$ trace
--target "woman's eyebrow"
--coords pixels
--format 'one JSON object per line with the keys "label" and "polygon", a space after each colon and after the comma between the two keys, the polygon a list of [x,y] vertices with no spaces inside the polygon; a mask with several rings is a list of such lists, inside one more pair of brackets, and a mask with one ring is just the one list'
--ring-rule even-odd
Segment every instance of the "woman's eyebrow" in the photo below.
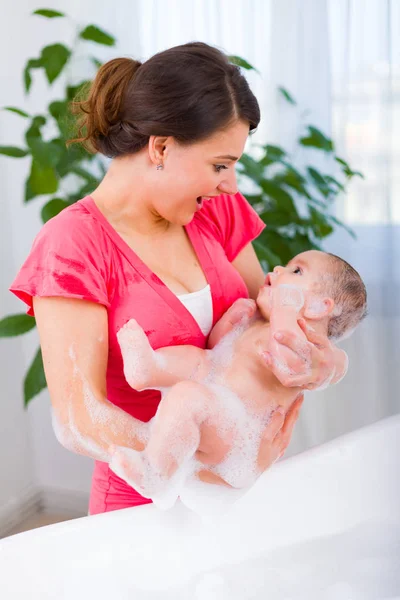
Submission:
{"label": "woman's eyebrow", "polygon": [[235,161],[239,160],[239,158],[231,155],[222,155],[214,157],[217,159],[223,159],[228,160]]}

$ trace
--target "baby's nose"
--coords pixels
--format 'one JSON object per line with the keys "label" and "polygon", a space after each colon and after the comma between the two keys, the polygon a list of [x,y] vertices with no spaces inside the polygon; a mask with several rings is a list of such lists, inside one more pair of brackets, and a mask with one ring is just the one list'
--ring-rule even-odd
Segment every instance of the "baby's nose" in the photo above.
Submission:
{"label": "baby's nose", "polygon": [[280,266],[276,266],[273,270],[274,273],[278,275],[282,273],[284,271],[284,267]]}

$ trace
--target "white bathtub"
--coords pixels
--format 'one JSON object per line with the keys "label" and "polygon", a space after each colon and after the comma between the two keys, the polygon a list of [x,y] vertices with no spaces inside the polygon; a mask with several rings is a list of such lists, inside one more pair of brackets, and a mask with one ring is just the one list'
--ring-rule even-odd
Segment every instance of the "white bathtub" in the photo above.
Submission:
{"label": "white bathtub", "polygon": [[179,502],[171,511],[161,512],[150,505],[67,522],[20,534],[0,541],[0,599],[5,600],[25,599],[34,600],[173,600],[393,600],[400,597],[400,416],[395,416],[279,463],[269,470],[246,495],[236,502],[226,514],[205,523]]}

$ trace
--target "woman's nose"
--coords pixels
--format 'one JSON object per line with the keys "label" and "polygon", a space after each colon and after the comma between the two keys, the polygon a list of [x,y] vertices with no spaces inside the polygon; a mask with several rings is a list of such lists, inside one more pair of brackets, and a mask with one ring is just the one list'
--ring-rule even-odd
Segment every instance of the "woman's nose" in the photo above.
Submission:
{"label": "woman's nose", "polygon": [[237,187],[236,173],[233,167],[229,169],[230,173],[225,177],[224,177],[223,181],[219,184],[218,189],[221,193],[232,194],[236,194],[238,190]]}

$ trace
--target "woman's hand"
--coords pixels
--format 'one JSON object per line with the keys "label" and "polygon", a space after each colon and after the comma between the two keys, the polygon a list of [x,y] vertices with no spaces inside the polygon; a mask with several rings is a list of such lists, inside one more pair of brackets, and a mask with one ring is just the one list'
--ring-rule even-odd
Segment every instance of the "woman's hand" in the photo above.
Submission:
{"label": "woman's hand", "polygon": [[314,332],[307,325],[304,319],[299,319],[298,323],[308,339],[303,340],[293,332],[287,331],[276,332],[274,336],[275,340],[285,347],[285,357],[287,369],[281,369],[279,364],[275,364],[273,357],[269,352],[263,353],[264,360],[279,381],[286,387],[299,387],[310,390],[326,387],[331,383],[336,373],[337,366],[341,366],[342,371],[344,362],[343,356],[344,352],[333,345],[326,336]]}
{"label": "woman's hand", "polygon": [[262,441],[260,446],[258,458],[258,466],[261,471],[265,471],[284,454],[290,442],[294,426],[298,418],[300,409],[304,400],[304,394],[300,393],[295,399],[286,413],[275,411],[272,415],[271,419],[263,435]]}

